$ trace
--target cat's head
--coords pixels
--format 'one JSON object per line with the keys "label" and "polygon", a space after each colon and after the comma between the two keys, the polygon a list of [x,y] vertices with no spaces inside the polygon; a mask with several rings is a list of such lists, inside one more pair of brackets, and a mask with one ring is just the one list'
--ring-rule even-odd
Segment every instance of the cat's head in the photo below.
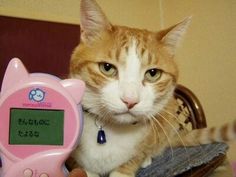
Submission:
{"label": "cat's head", "polygon": [[178,78],[178,70],[174,60],[175,52],[176,48],[184,33],[190,21],[190,17],[180,23],[169,28],[158,32],[154,32],[126,27],[113,25],[109,21],[97,3],[93,0],[81,0],[81,41],[79,45],[74,51],[71,59],[70,70],[71,77],[83,79],[86,83],[87,87],[85,95],[83,99],[83,106],[90,112],[106,119],[110,119],[115,122],[124,123],[130,123],[138,121],[144,118],[150,118],[158,113],[168,102],[171,97]]}

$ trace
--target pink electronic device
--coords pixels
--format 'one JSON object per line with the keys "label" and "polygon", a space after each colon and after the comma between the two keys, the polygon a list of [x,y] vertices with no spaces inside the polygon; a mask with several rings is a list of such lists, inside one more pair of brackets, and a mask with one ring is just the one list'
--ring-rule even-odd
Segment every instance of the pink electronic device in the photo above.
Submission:
{"label": "pink electronic device", "polygon": [[85,87],[84,81],[74,79],[69,79],[61,80],[54,76],[47,74],[43,74],[37,73],[29,74],[20,60],[14,57],[9,63],[4,76],[0,96],[0,154],[2,161],[2,168],[1,177],[64,177],[68,175],[67,171],[64,164],[69,155],[76,146],[79,138],[82,132],[82,111],[80,103]]}

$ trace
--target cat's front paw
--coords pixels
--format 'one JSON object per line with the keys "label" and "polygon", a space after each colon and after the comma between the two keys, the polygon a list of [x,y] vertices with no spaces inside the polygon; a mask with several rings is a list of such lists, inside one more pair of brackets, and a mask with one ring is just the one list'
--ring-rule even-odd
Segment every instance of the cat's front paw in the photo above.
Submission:
{"label": "cat's front paw", "polygon": [[121,173],[117,171],[114,171],[110,173],[109,177],[135,177],[135,175],[133,175]]}
{"label": "cat's front paw", "polygon": [[152,161],[152,158],[151,157],[147,157],[143,162],[141,166],[142,168],[146,168],[147,166],[151,165]]}

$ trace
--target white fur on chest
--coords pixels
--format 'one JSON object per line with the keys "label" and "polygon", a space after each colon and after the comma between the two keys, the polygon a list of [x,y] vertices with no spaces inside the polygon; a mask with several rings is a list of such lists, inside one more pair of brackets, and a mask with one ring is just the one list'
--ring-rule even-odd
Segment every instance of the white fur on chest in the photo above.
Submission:
{"label": "white fur on chest", "polygon": [[98,174],[104,174],[109,172],[124,163],[131,159],[136,151],[136,147],[142,140],[145,136],[146,129],[147,129],[145,125],[139,123],[135,125],[126,125],[112,126],[108,125],[103,128],[106,134],[106,138],[107,142],[101,145],[97,143],[97,138],[98,128],[95,124],[95,119],[87,116],[86,114],[85,118],[83,135],[80,141],[80,147],[75,151],[73,155],[76,159],[85,169]]}

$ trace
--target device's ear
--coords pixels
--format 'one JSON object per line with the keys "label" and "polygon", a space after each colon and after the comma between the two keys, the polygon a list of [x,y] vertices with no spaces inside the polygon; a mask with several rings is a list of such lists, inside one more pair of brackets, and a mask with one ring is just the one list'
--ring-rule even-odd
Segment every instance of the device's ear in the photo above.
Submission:
{"label": "device's ear", "polygon": [[71,95],[76,102],[76,103],[80,103],[83,95],[84,95],[85,88],[85,84],[82,80],[74,79],[65,79],[60,82]]}
{"label": "device's ear", "polygon": [[27,70],[23,64],[20,59],[16,58],[13,58],[9,63],[6,70],[3,80],[2,84],[1,93],[2,94],[10,88],[19,83],[27,78],[28,78],[29,74]]}

